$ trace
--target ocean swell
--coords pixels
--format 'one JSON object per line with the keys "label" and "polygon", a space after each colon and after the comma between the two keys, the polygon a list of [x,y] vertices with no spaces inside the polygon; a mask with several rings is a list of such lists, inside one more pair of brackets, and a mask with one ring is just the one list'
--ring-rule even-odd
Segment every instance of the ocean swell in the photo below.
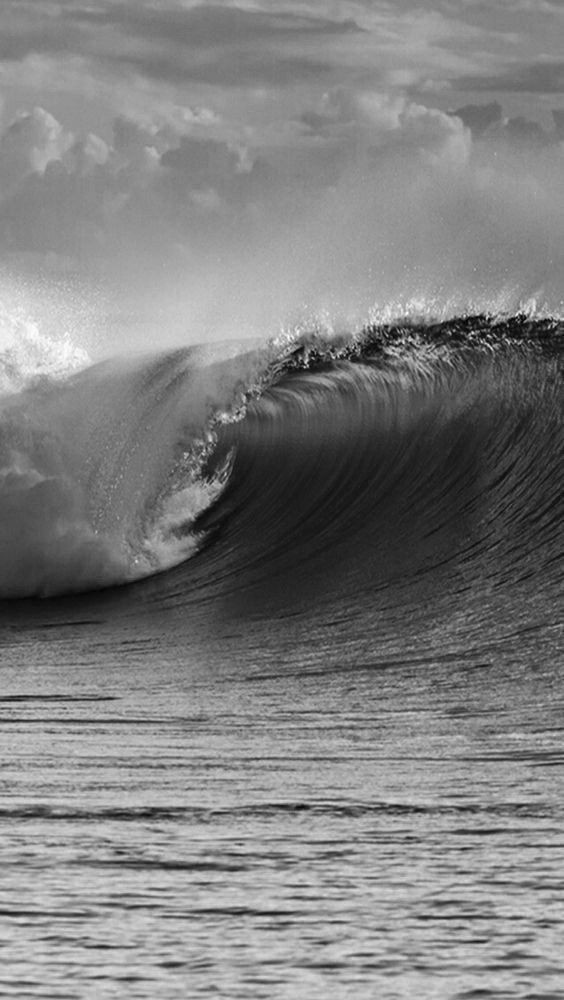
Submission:
{"label": "ocean swell", "polygon": [[256,601],[306,599],[309,592],[330,592],[352,602],[362,593],[397,595],[412,600],[445,580],[469,595],[543,575],[543,586],[555,586],[562,514],[562,324],[556,320],[481,315],[434,323],[415,319],[369,326],[355,333],[294,332],[262,345],[219,345],[120,358],[77,369],[76,359],[62,371],[23,371],[13,353],[3,355],[5,376],[0,404],[0,598],[56,595],[129,583],[198,556],[170,577],[188,590],[205,586],[255,594]]}

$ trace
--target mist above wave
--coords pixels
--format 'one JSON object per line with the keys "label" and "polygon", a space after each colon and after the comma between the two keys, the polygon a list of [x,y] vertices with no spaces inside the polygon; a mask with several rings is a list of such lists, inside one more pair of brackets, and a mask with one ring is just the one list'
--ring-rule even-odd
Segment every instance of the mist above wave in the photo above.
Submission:
{"label": "mist above wave", "polygon": [[[529,309],[557,316],[564,310],[564,179],[562,145],[556,142],[546,148],[514,148],[500,138],[477,141],[456,117],[407,108],[384,125],[366,126],[349,157],[323,158],[306,163],[300,182],[283,171],[244,203],[220,205],[199,213],[191,228],[167,242],[167,211],[162,207],[163,243],[147,238],[116,269],[120,287],[117,293],[142,322],[126,336],[128,345],[155,335],[150,317],[162,312],[169,331],[183,337],[189,329],[205,340],[243,335],[272,336],[280,324],[309,323],[320,317],[352,329],[370,318],[380,320],[418,311],[448,317],[472,313],[515,313]],[[135,205],[131,210],[139,232],[144,232],[143,206]],[[157,254],[168,262],[164,269]]]}
{"label": "mist above wave", "polygon": [[[371,317],[400,316],[416,308],[447,318],[472,312],[516,313],[534,303],[536,309],[554,315],[563,313],[564,233],[564,148],[559,131],[543,132],[537,142],[519,136],[502,117],[481,135],[465,126],[465,115],[449,114],[394,95],[337,92],[327,94],[313,113],[304,115],[292,145],[250,148],[242,135],[238,154],[227,143],[174,132],[159,135],[159,150],[154,146],[156,131],[128,121],[127,132],[136,142],[106,148],[101,161],[67,154],[76,139],[40,108],[19,118],[20,171],[9,199],[9,243],[0,243],[1,264],[19,278],[52,267],[54,276],[79,271],[85,280],[100,284],[116,322],[99,323],[86,345],[95,356],[226,338],[275,335],[281,325],[324,318],[352,329]],[[55,133],[62,141],[46,145],[40,163],[28,151]],[[32,314],[44,324],[45,298],[43,291]],[[83,330],[76,341],[86,344]]]}

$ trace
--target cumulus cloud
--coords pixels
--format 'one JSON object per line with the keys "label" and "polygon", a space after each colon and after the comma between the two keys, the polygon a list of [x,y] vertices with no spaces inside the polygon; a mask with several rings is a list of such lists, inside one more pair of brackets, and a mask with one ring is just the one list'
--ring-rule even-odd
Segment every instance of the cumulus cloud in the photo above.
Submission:
{"label": "cumulus cloud", "polygon": [[342,87],[325,94],[317,108],[304,113],[299,120],[310,137],[338,145],[345,157],[349,154],[358,159],[360,151],[376,160],[385,155],[399,155],[431,157],[451,157],[464,160],[469,153],[469,137],[462,121],[436,109],[425,107],[402,96],[370,91],[353,91]]}
{"label": "cumulus cloud", "polygon": [[269,175],[266,164],[242,142],[229,142],[189,132],[195,118],[176,129],[171,122],[152,123],[119,116],[114,120],[112,144],[93,134],[75,135],[41,107],[17,115],[0,136],[0,246],[6,251],[26,251],[92,258],[109,251],[136,254],[145,243],[167,249],[201,233],[202,220],[218,213],[242,210],[264,185]]}
{"label": "cumulus cloud", "polygon": [[0,147],[0,176],[3,186],[8,186],[31,173],[42,173],[51,161],[61,160],[72,144],[73,138],[54,117],[42,108],[36,108],[29,112],[23,112],[16,116],[2,136]]}
{"label": "cumulus cloud", "polygon": [[254,144],[238,139],[222,139],[201,124],[203,119],[194,113],[183,124],[135,119],[120,115],[114,121],[111,143],[93,134],[75,135],[41,107],[17,115],[0,136],[0,245],[6,250],[49,252],[89,259],[117,252],[136,257],[145,246],[171,252],[171,248],[201,249],[210,235],[219,240],[221,226],[227,227],[231,237],[256,225],[266,227],[268,218],[299,206],[339,183],[344,173],[362,168],[368,180],[390,162],[418,163],[434,169],[444,164],[462,168],[472,155],[472,137],[510,140],[516,144],[546,144],[544,131],[525,119],[503,119],[499,105],[467,106],[449,114],[396,95],[339,87],[331,90],[300,116],[293,148]]}

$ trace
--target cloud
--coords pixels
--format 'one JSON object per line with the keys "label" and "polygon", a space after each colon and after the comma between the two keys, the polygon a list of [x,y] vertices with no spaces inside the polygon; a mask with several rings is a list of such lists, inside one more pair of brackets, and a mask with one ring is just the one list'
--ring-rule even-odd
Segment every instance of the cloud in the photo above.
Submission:
{"label": "cloud", "polygon": [[106,65],[122,73],[131,70],[156,80],[176,84],[192,81],[219,86],[269,84],[273,86],[285,86],[298,80],[307,81],[329,73],[332,63],[329,53],[320,58],[318,50],[320,44],[364,33],[363,29],[351,18],[342,20],[276,9],[267,11],[215,4],[181,7],[167,3],[160,6],[131,0],[127,2],[100,2],[90,5],[60,4],[32,10],[27,6],[0,14],[0,60],[18,62],[32,55],[61,55],[86,57],[101,66]]}
{"label": "cloud", "polygon": [[265,163],[244,144],[185,134],[170,123],[154,124],[119,116],[114,120],[112,145],[95,135],[77,136],[41,107],[18,115],[0,136],[0,245],[5,251],[17,252],[52,253],[89,260],[111,252],[137,258],[144,246],[166,253],[187,239],[201,237],[208,217],[241,211],[268,186],[269,172]]}
{"label": "cloud", "polygon": [[166,83],[183,84],[194,82],[221,87],[253,87],[257,85],[282,86],[293,85],[297,82],[316,82],[330,77],[334,68],[330,62],[303,56],[285,57],[267,50],[249,52],[245,54],[225,53],[220,60],[215,56],[194,60],[182,49],[169,52],[134,54],[118,57],[119,65],[126,65],[140,74]]}
{"label": "cloud", "polygon": [[198,50],[236,44],[248,45],[271,40],[287,41],[312,36],[335,36],[361,32],[362,28],[351,18],[334,20],[327,17],[274,9],[267,11],[215,4],[201,4],[191,7],[159,7],[141,2],[129,2],[71,11],[66,15],[76,24],[115,26],[125,31],[128,36],[134,35],[155,42],[169,42]]}
{"label": "cloud", "polygon": [[553,109],[552,114],[554,122],[556,135],[559,141],[564,141],[564,109]]}
{"label": "cloud", "polygon": [[48,52],[56,54],[72,50],[71,38],[75,43],[74,48],[79,47],[79,36],[74,33],[38,30],[12,31],[4,29],[0,36],[0,60],[11,61],[19,61],[32,53]]}
{"label": "cloud", "polygon": [[493,91],[511,93],[536,93],[541,94],[564,93],[564,60],[554,59],[545,59],[518,66],[513,69],[505,71],[497,75],[471,76],[461,77],[454,81],[453,85],[456,90],[471,91]]}
{"label": "cloud", "polygon": [[480,136],[491,126],[495,124],[501,123],[503,116],[503,110],[501,105],[496,101],[482,105],[470,104],[460,108],[453,112],[456,117],[460,118],[465,125],[469,128],[474,136]]}
{"label": "cloud", "polygon": [[72,137],[53,116],[41,108],[36,108],[29,112],[24,112],[16,116],[3,135],[0,147],[0,177],[3,187],[10,187],[13,183],[34,172],[42,173],[51,161],[60,160],[72,144]]}
{"label": "cloud", "polygon": [[553,110],[554,130],[547,130],[538,122],[521,115],[505,118],[501,104],[497,101],[482,105],[466,105],[451,113],[458,118],[471,130],[473,137],[488,142],[502,142],[516,148],[536,148],[540,149],[556,144],[560,140],[559,125],[559,112]]}
{"label": "cloud", "polygon": [[260,157],[253,157],[245,145],[236,146],[216,140],[207,140],[184,136],[177,147],[167,151],[160,157],[161,175],[161,188],[172,195],[172,209],[177,212],[179,204],[183,202],[204,210],[215,212],[234,207],[243,208],[259,196],[268,184],[270,172],[265,162]]}
{"label": "cloud", "polygon": [[72,10],[65,4],[44,2],[40,4],[13,3],[8,0],[0,10],[0,60],[18,61],[33,53],[48,53],[57,55],[63,53],[84,53],[94,41],[94,34],[83,31],[80,25],[73,23]]}
{"label": "cloud", "polygon": [[532,121],[524,116],[515,116],[507,119],[498,130],[500,135],[511,143],[518,145],[526,145],[534,147],[539,147],[550,144],[554,136],[547,133],[544,129],[538,122]]}
{"label": "cloud", "polygon": [[318,108],[304,113],[299,120],[310,137],[340,145],[344,154],[348,151],[357,159],[361,150],[373,157],[396,155],[455,156],[465,158],[468,151],[468,136],[462,122],[437,109],[431,109],[410,100],[403,96],[371,91],[355,91],[345,88],[337,88],[325,94]]}
{"label": "cloud", "polygon": [[336,88],[326,93],[318,105],[301,116],[302,133],[296,133],[295,145],[250,147],[243,137],[228,139],[201,131],[196,115],[182,127],[117,115],[111,144],[94,135],[77,136],[42,108],[18,115],[0,136],[0,242],[5,249],[91,258],[111,252],[137,257],[146,244],[168,254],[172,247],[204,245],[210,234],[217,238],[219,224],[229,227],[232,235],[255,221],[297,205],[334,184],[349,166],[363,162],[368,172],[376,171],[384,158],[407,157],[435,162],[464,160],[469,151],[469,134],[460,119],[401,98],[375,92]]}

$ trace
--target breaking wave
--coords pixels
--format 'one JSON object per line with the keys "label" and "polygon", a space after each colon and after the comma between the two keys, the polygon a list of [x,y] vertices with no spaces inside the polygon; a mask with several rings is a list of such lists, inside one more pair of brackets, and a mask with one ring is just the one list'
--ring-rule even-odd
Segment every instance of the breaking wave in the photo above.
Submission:
{"label": "breaking wave", "polygon": [[468,591],[543,575],[545,586],[555,585],[562,553],[562,351],[564,323],[551,317],[476,315],[435,322],[418,318],[371,325],[357,332],[295,331],[265,344],[224,344],[118,358],[93,365],[66,343],[55,345],[34,331],[0,354],[0,597],[51,596],[113,586],[149,576],[190,560],[182,585],[264,590],[265,579],[279,600],[291,574],[300,576],[300,593],[329,586],[345,594],[427,584],[448,571]]}

